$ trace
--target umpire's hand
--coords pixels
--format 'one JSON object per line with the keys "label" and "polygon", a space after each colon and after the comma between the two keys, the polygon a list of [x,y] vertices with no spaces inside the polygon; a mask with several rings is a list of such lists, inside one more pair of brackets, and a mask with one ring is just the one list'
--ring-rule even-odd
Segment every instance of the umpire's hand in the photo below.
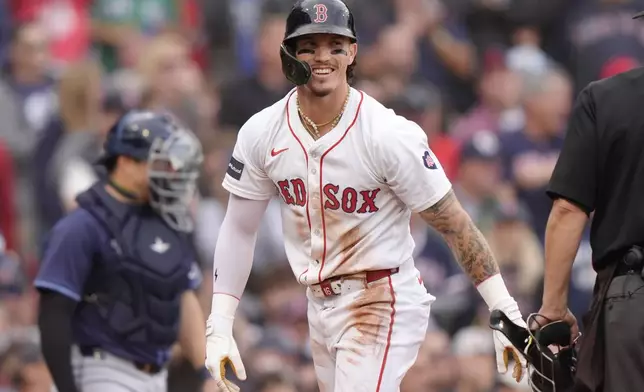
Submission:
{"label": "umpire's hand", "polygon": [[571,326],[571,344],[581,335],[576,317],[575,317],[568,307],[559,307],[549,306],[548,304],[544,304],[539,311],[538,315],[532,323],[536,325],[531,325],[530,328],[537,329],[553,321],[564,321]]}
{"label": "umpire's hand", "polygon": [[239,392],[240,388],[232,382],[226,379],[226,365],[230,364],[234,372],[238,379],[242,380],[246,380],[246,373],[235,341],[232,334],[233,317],[212,313],[207,320],[206,337],[206,360],[205,364],[212,375],[221,391],[226,392]]}

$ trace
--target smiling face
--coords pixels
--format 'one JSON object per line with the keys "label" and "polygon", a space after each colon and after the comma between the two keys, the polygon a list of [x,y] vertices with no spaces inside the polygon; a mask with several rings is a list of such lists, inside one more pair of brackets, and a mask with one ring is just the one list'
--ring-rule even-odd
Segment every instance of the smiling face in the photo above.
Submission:
{"label": "smiling face", "polygon": [[326,34],[313,34],[299,38],[296,42],[295,52],[298,60],[303,61],[309,64],[312,71],[312,75],[310,80],[306,86],[314,95],[321,97],[328,95],[338,87],[347,83],[347,69],[354,62],[357,52],[357,43],[352,43],[349,38],[336,35]]}

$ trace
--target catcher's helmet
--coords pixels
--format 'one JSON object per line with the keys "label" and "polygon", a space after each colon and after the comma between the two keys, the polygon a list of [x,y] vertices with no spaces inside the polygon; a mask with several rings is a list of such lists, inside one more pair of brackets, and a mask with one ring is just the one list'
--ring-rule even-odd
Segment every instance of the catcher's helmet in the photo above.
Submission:
{"label": "catcher's helmet", "polygon": [[[576,370],[576,354],[575,345],[577,338],[571,345],[571,332],[570,327],[565,321],[557,321],[542,325],[536,323],[537,314],[528,315],[527,325],[535,324],[540,325],[538,329],[531,330],[514,324],[501,310],[493,310],[490,317],[490,328],[502,332],[508,339],[525,357],[528,363],[529,383],[534,392],[561,392],[569,390],[574,385],[574,377]],[[559,349],[555,352],[549,347],[555,346]]]}
{"label": "catcher's helmet", "polygon": [[169,136],[174,129],[174,124],[170,116],[158,114],[153,112],[146,111],[132,110],[123,115],[109,130],[104,145],[104,155],[99,159],[99,163],[109,165],[117,156],[127,156],[138,161],[147,161],[153,141],[158,138],[165,139]]}
{"label": "catcher's helmet", "polygon": [[193,230],[193,222],[188,210],[189,204],[196,191],[196,183],[203,158],[202,146],[196,136],[169,114],[161,114],[148,111],[132,110],[120,118],[109,131],[104,146],[104,154],[97,163],[107,166],[109,171],[116,163],[116,157],[125,156],[141,162],[147,162],[150,194],[150,204],[166,222],[169,226],[177,230],[188,232]]}
{"label": "catcher's helmet", "polygon": [[310,66],[305,62],[298,60],[295,56],[294,39],[308,34],[332,34],[347,37],[356,42],[356,34],[353,15],[345,3],[340,0],[298,0],[291,10],[287,19],[285,36],[280,49],[280,54],[283,72],[288,80],[297,85],[307,84],[311,76]]}

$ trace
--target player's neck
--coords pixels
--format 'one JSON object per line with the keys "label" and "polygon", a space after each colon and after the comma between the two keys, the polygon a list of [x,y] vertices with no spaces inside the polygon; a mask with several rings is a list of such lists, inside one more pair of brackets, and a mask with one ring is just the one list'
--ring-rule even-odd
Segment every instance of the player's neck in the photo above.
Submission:
{"label": "player's neck", "polygon": [[106,185],[105,189],[115,199],[123,203],[141,203],[143,200],[136,191],[134,186],[128,178],[118,173],[113,173],[110,177]]}
{"label": "player's neck", "polygon": [[327,96],[321,97],[315,96],[307,89],[302,87],[298,88],[298,101],[299,107],[303,115],[307,117],[316,124],[325,124],[318,128],[320,135],[321,136],[331,130],[335,125],[333,120],[345,109],[345,105],[350,88],[348,84],[338,88]]}

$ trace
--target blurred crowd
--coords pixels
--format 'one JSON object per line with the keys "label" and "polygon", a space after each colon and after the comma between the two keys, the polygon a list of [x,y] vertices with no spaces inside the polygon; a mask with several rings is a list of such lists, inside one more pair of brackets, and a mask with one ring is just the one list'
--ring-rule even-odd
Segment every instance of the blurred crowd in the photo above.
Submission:
{"label": "blurred crowd", "polygon": [[[98,179],[93,166],[106,131],[121,114],[134,107],[171,111],[198,134],[206,154],[195,213],[198,222],[194,237],[206,278],[211,276],[212,256],[228,199],[221,183],[239,128],[251,115],[282,97],[292,87],[283,76],[278,52],[292,0],[0,0],[0,333],[0,391],[49,392],[51,381],[40,355],[35,322],[37,295],[32,286],[43,240],[56,220],[75,207],[75,196]],[[419,123],[450,178],[459,199],[488,240],[524,315],[537,310],[541,299],[544,232],[551,204],[544,192],[559,153],[575,95],[590,82],[638,67],[644,60],[644,24],[630,19],[634,12],[644,10],[644,0],[346,0],[356,18],[359,46],[355,85],[400,114]],[[404,380],[401,392],[516,392],[530,389],[497,375],[487,309],[439,236],[416,217],[411,221],[417,266],[429,291],[438,298],[432,308],[432,321],[417,361]],[[253,271],[236,320],[236,336],[249,376],[241,390],[257,392],[315,392],[317,387],[308,344],[304,288],[297,285],[284,256],[278,198],[270,204],[258,238]],[[591,251],[586,234],[574,265],[569,303],[577,318],[588,307],[595,275],[591,267]],[[188,364],[179,356],[172,361],[170,391],[192,391],[196,382]],[[205,279],[201,295],[204,312],[210,311],[211,279]]]}

